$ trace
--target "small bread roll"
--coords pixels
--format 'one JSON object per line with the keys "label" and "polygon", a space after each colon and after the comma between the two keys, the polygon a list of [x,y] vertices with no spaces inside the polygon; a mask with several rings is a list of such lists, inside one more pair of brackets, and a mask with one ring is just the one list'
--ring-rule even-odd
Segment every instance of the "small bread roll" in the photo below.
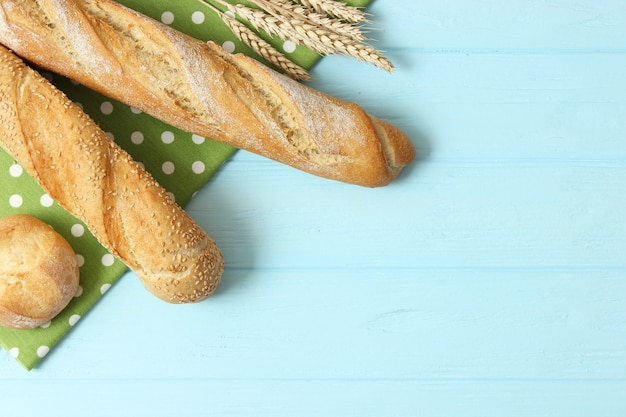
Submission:
{"label": "small bread roll", "polygon": [[0,325],[14,329],[28,329],[37,327],[49,321],[64,309],[76,293],[79,285],[79,269],[75,253],[67,241],[47,224],[29,215],[19,214],[0,218]]}

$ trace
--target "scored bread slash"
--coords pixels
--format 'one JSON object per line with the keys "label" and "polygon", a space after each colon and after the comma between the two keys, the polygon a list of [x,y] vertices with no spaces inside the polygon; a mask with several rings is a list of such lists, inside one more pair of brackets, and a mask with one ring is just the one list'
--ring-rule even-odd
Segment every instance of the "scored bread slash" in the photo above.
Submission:
{"label": "scored bread slash", "polygon": [[315,175],[343,182],[370,187],[384,186],[392,182],[404,167],[415,159],[415,149],[409,138],[398,128],[366,113],[360,106],[310,88],[242,54],[230,54],[214,43],[201,41],[110,0],[1,0],[0,5],[0,42],[22,57],[46,69],[63,75],[89,88],[140,110],[184,131],[244,149]]}
{"label": "scored bread slash", "polygon": [[220,281],[224,265],[222,254],[215,243],[149,174],[123,150],[116,144],[75,104],[47,80],[5,48],[0,46],[0,146],[19,163],[60,206],[85,223],[96,239],[135,273],[147,289],[159,298],[171,303],[184,303],[202,301],[213,293]]}

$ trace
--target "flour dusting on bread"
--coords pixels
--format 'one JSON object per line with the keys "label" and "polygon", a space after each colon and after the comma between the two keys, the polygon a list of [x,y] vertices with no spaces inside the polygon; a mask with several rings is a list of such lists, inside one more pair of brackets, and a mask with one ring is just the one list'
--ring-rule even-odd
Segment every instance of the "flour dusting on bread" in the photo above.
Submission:
{"label": "flour dusting on bread", "polygon": [[[0,4],[5,16],[0,21],[0,41],[20,55],[47,69],[60,73],[107,96],[127,104],[185,131],[222,142],[272,159],[318,176],[369,187],[383,186],[393,181],[403,166],[411,162],[416,154],[410,139],[398,129],[375,119],[354,103],[341,100],[285,78],[260,63],[240,54],[229,54],[216,45],[199,41],[110,0],[3,0]],[[38,9],[34,16],[25,15],[18,10],[27,8]],[[83,47],[90,52],[84,56],[70,52]],[[103,72],[107,65],[121,67],[121,71]]]}

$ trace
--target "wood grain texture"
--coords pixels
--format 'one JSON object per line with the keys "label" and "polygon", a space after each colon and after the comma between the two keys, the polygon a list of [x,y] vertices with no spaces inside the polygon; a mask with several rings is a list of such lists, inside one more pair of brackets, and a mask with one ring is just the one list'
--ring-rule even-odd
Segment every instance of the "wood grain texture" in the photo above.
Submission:
{"label": "wood grain texture", "polygon": [[342,57],[327,57],[313,70],[314,87],[360,104],[371,113],[406,129],[418,149],[418,161],[388,188],[369,190],[320,179],[240,151],[194,198],[186,209],[213,237],[225,254],[226,266],[222,284],[211,301],[191,306],[169,306],[144,296],[139,282],[125,276],[36,370],[26,374],[4,351],[0,356],[0,387],[4,411],[13,416],[86,414],[164,417],[185,408],[188,415],[279,416],[609,416],[622,417],[626,412],[626,77],[626,5],[616,0],[508,1],[424,1],[376,0],[370,8],[380,46],[398,67],[392,75]]}

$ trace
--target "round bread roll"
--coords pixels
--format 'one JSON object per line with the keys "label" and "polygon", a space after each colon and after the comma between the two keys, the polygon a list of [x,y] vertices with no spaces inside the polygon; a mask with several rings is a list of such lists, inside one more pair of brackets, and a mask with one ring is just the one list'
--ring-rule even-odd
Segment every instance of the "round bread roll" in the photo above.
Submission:
{"label": "round bread roll", "polygon": [[30,329],[41,325],[49,321],[64,309],[76,293],[79,285],[79,269],[75,253],[67,241],[47,224],[29,215],[19,214],[0,218],[0,325],[14,329]]}

